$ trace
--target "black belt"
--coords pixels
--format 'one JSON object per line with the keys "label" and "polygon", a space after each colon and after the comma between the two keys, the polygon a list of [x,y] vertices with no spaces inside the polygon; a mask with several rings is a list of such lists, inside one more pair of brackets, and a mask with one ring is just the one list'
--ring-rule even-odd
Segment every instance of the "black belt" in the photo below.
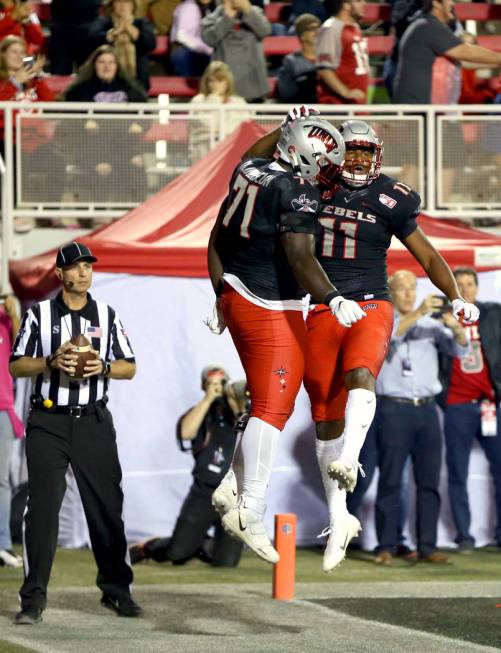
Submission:
{"label": "black belt", "polygon": [[426,397],[418,398],[406,398],[387,396],[378,396],[377,399],[380,400],[387,400],[408,405],[419,406],[427,405],[435,402],[435,396]]}
{"label": "black belt", "polygon": [[100,401],[85,405],[74,405],[58,406],[56,405],[50,408],[40,405],[33,406],[34,409],[38,409],[44,412],[49,413],[68,415],[77,418],[94,414],[106,407],[106,400],[98,400]]}

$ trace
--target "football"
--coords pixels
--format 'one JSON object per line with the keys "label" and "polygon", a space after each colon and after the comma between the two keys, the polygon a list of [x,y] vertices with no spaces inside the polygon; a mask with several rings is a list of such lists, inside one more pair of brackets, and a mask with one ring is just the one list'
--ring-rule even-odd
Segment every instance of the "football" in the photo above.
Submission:
{"label": "football", "polygon": [[71,338],[70,342],[72,345],[72,353],[76,354],[78,358],[76,365],[75,373],[69,376],[78,379],[82,379],[84,374],[84,368],[89,360],[95,359],[97,355],[92,352],[92,346],[89,340],[84,335],[80,334]]}

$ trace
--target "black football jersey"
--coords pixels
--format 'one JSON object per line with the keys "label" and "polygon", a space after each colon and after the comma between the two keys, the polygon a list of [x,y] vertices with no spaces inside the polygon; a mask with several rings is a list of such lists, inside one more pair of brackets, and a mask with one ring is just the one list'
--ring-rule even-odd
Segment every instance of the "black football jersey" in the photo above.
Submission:
{"label": "black football jersey", "polygon": [[284,229],[317,235],[321,232],[318,217],[321,204],[320,192],[306,181],[282,169],[280,165],[267,159],[250,159],[238,165],[232,177],[224,214],[215,244],[216,250],[222,262],[225,272],[237,276],[251,292],[261,298],[269,300],[301,299],[306,292],[298,285],[288,264],[285,252],[280,241],[280,236]]}
{"label": "black football jersey", "polygon": [[330,200],[323,202],[320,218],[322,233],[317,242],[317,257],[330,280],[345,298],[360,301],[371,299],[390,299],[387,280],[386,257],[393,234],[402,241],[417,228],[416,219],[420,209],[420,197],[411,187],[382,174],[371,184],[361,189],[351,189],[344,185]]}

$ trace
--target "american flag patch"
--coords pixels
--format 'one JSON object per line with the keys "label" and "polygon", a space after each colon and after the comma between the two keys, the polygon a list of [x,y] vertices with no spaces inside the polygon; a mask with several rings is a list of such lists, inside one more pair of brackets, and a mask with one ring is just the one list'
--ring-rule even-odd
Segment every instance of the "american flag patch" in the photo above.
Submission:
{"label": "american flag patch", "polygon": [[91,336],[92,337],[101,338],[102,336],[102,331],[101,327],[95,326],[89,326],[87,329],[87,334]]}

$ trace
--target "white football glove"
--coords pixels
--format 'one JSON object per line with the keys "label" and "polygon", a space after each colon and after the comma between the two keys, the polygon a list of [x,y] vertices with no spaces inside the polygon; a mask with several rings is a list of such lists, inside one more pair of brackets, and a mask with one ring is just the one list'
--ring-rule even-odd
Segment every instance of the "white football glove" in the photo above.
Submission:
{"label": "white football glove", "polygon": [[204,320],[204,324],[208,327],[211,332],[217,335],[221,335],[226,328],[226,324],[222,313],[217,300],[216,301],[213,308],[212,316],[208,317]]}
{"label": "white football glove", "polygon": [[479,311],[478,307],[471,303],[465,302],[465,300],[459,298],[452,301],[452,313],[454,317],[462,324],[472,324],[479,320]]}
{"label": "white football glove", "polygon": [[335,316],[340,324],[345,327],[350,327],[367,315],[358,304],[356,301],[348,300],[341,296],[337,296],[329,302],[329,306],[333,315]]}
{"label": "white football glove", "polygon": [[289,123],[290,123],[296,120],[305,119],[313,115],[320,115],[320,111],[312,107],[308,107],[304,105],[299,106],[295,106],[288,112],[286,116],[282,121],[280,127],[282,131]]}

